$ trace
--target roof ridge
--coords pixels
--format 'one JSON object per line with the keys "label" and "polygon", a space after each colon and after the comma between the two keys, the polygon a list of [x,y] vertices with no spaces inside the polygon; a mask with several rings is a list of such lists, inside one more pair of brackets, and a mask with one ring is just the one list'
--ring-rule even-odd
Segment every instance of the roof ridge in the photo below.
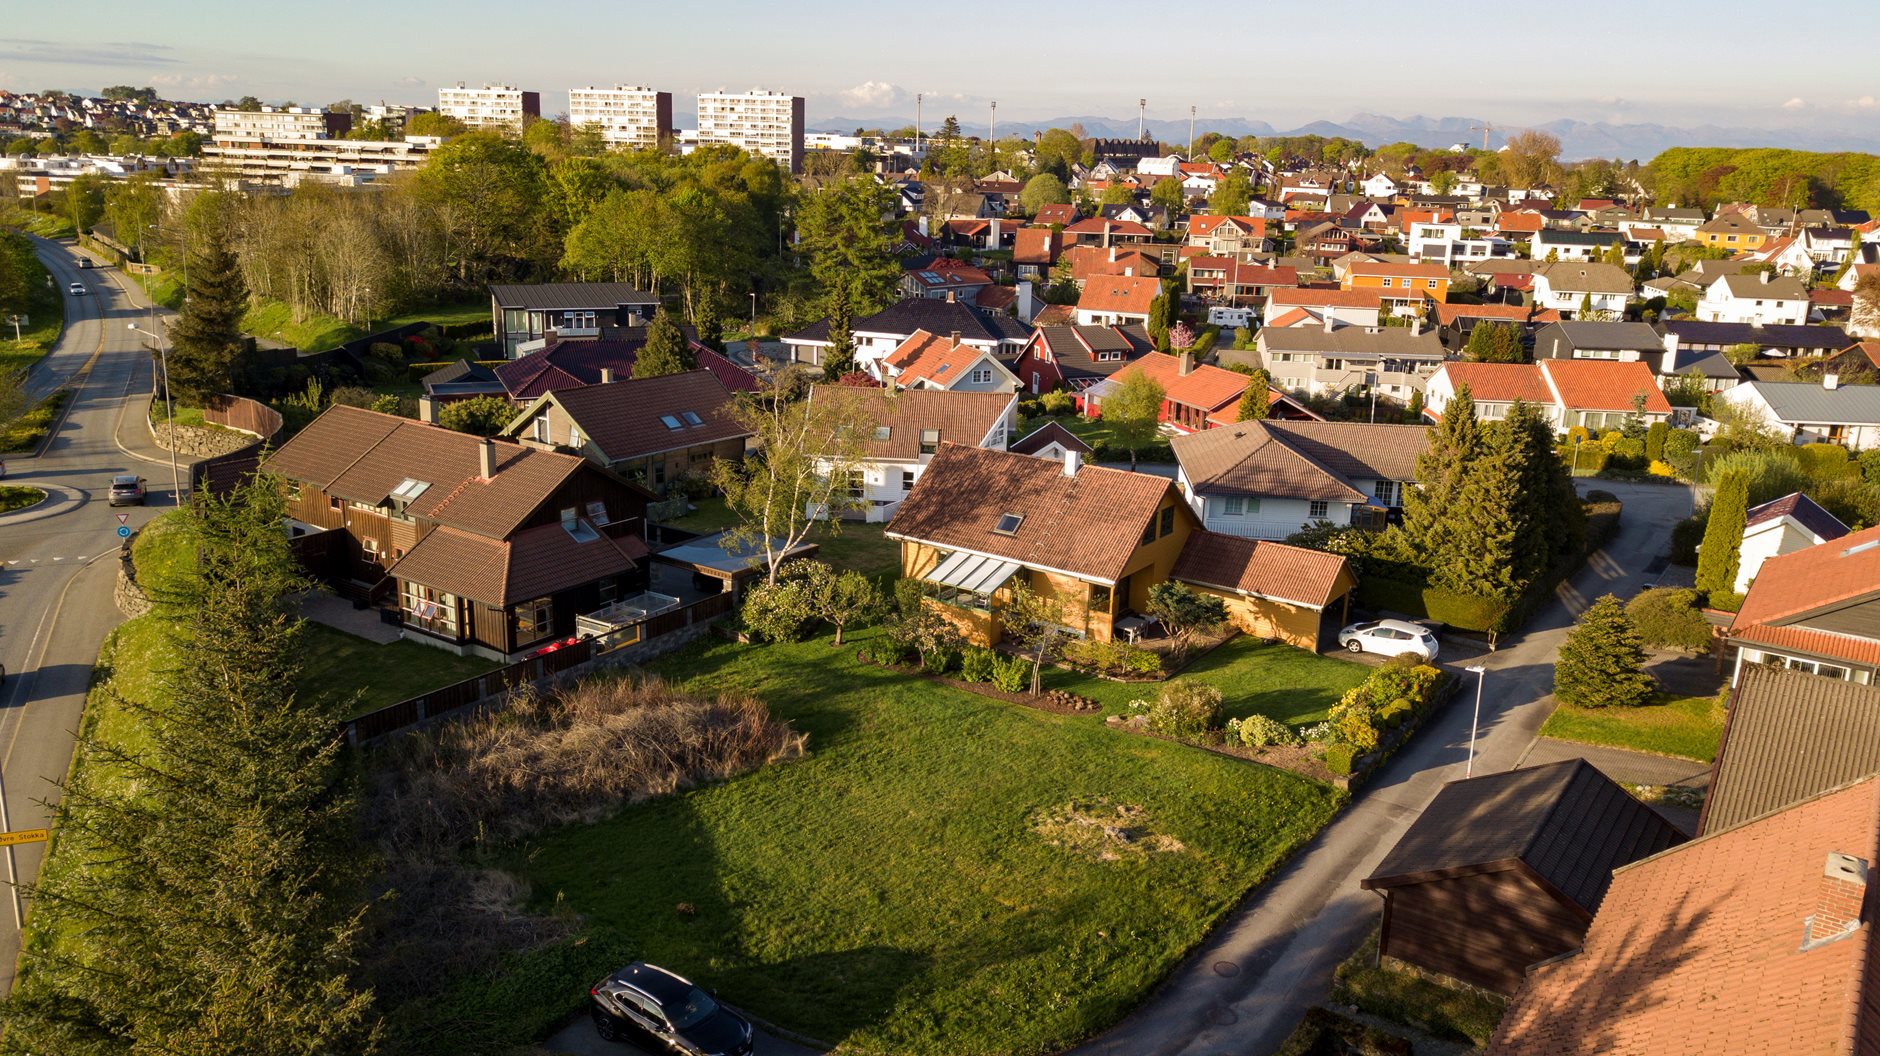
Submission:
{"label": "roof ridge", "polygon": [[1570,772],[1563,784],[1529,834],[1522,850],[1522,860],[1537,847],[1542,833],[1549,830],[1553,823],[1553,819],[1575,784],[1581,780],[1588,770],[1610,782],[1606,777],[1582,757],[1572,759],[1560,761],[1578,764],[1569,768]]}

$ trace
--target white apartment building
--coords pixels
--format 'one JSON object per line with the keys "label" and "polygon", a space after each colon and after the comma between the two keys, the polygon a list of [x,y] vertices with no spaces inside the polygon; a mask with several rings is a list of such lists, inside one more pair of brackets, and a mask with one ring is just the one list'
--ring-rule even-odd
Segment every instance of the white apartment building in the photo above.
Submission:
{"label": "white apartment building", "polygon": [[742,93],[718,92],[700,94],[698,98],[697,145],[727,144],[786,165],[793,171],[800,170],[804,147],[804,98],[776,92],[756,90]]}
{"label": "white apartment building", "polygon": [[489,84],[476,88],[466,87],[462,81],[455,86],[438,89],[439,112],[459,120],[472,129],[505,129],[519,131],[527,118],[540,118],[540,97],[538,93],[503,84]]}
{"label": "white apartment building", "polygon": [[420,168],[442,140],[436,137],[408,136],[400,140],[296,139],[216,140],[202,145],[203,161],[218,173],[236,175],[245,180],[291,188],[303,182],[321,182],[353,187],[373,182],[379,177]]}
{"label": "white apartment building", "polygon": [[661,143],[672,139],[672,97],[670,92],[659,92],[647,87],[617,85],[611,88],[590,86],[569,89],[569,123],[576,130],[592,124],[599,127],[604,141],[609,145],[635,149],[657,149]]}
{"label": "white apartment building", "polygon": [[286,108],[263,107],[259,110],[217,109],[214,114],[214,139],[221,142],[276,140],[322,140],[345,134],[351,126],[350,115],[311,108],[294,107]]}

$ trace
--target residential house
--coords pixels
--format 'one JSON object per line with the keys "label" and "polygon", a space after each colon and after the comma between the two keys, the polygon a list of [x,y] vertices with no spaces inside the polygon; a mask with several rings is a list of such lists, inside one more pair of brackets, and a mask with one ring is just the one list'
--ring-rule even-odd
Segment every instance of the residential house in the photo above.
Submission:
{"label": "residential house", "polygon": [[1733,590],[1740,594],[1746,593],[1764,563],[1771,558],[1831,542],[1848,534],[1849,528],[1803,493],[1796,492],[1748,509],[1739,547],[1739,571]]}
{"label": "residential house", "polygon": [[1034,395],[1058,389],[1080,392],[1110,376],[1154,349],[1147,334],[1141,325],[1122,326],[1040,325],[1026,342],[1013,367],[1014,373],[1029,393]]}
{"label": "residential house", "polygon": [[1620,319],[1635,290],[1632,276],[1619,266],[1602,263],[1577,263],[1562,262],[1534,264],[1530,272],[1534,304],[1557,311],[1574,319]]}
{"label": "residential house", "polygon": [[734,418],[734,394],[707,369],[670,375],[555,389],[535,399],[500,434],[532,447],[577,455],[664,495],[674,481],[708,479],[713,462],[742,460],[753,432]]}
{"label": "residential house", "polygon": [[1195,214],[1189,217],[1187,245],[1205,250],[1208,255],[1216,257],[1237,257],[1247,254],[1267,252],[1271,247],[1266,237],[1266,221],[1256,217],[1200,214]]}
{"label": "residential house", "polygon": [[1264,367],[1281,389],[1313,396],[1371,394],[1406,404],[1442,364],[1447,355],[1435,330],[1423,330],[1418,319],[1409,327],[1386,327],[1375,330],[1335,326],[1329,315],[1321,326],[1268,326],[1258,333],[1255,352],[1224,350],[1217,353],[1222,362]]}
{"label": "residential house", "polygon": [[1619,428],[1636,412],[1646,423],[1667,420],[1672,410],[1650,369],[1640,362],[1557,359],[1546,359],[1526,364],[1450,362],[1438,369],[1425,386],[1425,416],[1438,421],[1459,388],[1467,384],[1478,420],[1496,420],[1506,417],[1516,400],[1531,406],[1561,433],[1576,425],[1598,432]]}
{"label": "residential house", "polygon": [[1744,667],[1730,694],[1720,751],[1713,765],[1699,823],[1699,834],[1722,832],[1880,772],[1880,688],[1761,664]]}
{"label": "residential house", "polygon": [[1234,421],[1237,417],[1238,405],[1250,381],[1248,375],[1204,364],[1197,365],[1190,354],[1174,356],[1158,352],[1149,352],[1130,363],[1107,380],[1083,390],[1083,408],[1086,415],[1099,418],[1103,399],[1112,394],[1131,373],[1146,375],[1157,382],[1165,393],[1158,418],[1166,428],[1178,433],[1196,432]]}
{"label": "residential house", "polygon": [[1641,221],[1664,231],[1668,239],[1675,242],[1698,240],[1698,230],[1707,220],[1703,209],[1673,206],[1664,207],[1646,206],[1641,211]]}
{"label": "residential house", "polygon": [[918,330],[881,361],[883,381],[897,388],[918,388],[965,392],[1013,392],[1018,386],[1017,377],[986,348],[963,342],[959,332],[941,335]]}
{"label": "residential house", "polygon": [[1759,325],[1736,322],[1712,322],[1684,319],[1665,321],[1662,325],[1666,337],[1675,337],[1680,348],[1696,351],[1723,352],[1742,344],[1757,345],[1759,355],[1780,358],[1811,358],[1837,355],[1856,344],[1857,339],[1839,327],[1804,325]]}
{"label": "residential house", "polygon": [[1057,421],[1049,420],[1022,438],[1012,442],[1007,449],[1012,452],[1061,463],[1068,454],[1075,454],[1081,459],[1088,460],[1094,450],[1090,445]]}
{"label": "residential house", "polygon": [[1155,232],[1146,225],[1132,221],[1116,220],[1098,217],[1090,217],[1075,222],[1065,227],[1062,233],[1066,245],[1091,245],[1106,249],[1113,246],[1153,242]]}
{"label": "residential house", "polygon": [[1146,608],[1149,588],[1168,579],[1196,520],[1168,478],[1082,464],[1073,453],[1060,464],[1014,453],[944,443],[887,527],[886,535],[901,544],[901,575],[925,581],[932,588],[927,601],[949,617],[973,644],[994,645],[1002,634],[997,615],[1018,583],[1057,603],[1061,623],[1074,635],[1110,641],[1117,621]]}
{"label": "residential house", "polygon": [[1586,359],[1636,362],[1661,355],[1664,350],[1663,340],[1655,330],[1643,323],[1571,320],[1553,323],[1536,332],[1533,353],[1535,359]]}
{"label": "residential house", "polygon": [[506,395],[506,390],[490,367],[465,359],[460,359],[424,376],[421,381],[425,396],[435,406],[479,396],[493,395],[501,397]]}
{"label": "residential house", "polygon": [[1578,949],[1606,897],[1615,870],[1686,842],[1684,834],[1582,758],[1447,782],[1360,886],[1383,897],[1383,916],[1379,934],[1379,956],[1504,996],[1517,992],[1531,967]]}
{"label": "residential house", "polygon": [[1035,225],[1066,227],[1078,220],[1076,206],[1067,203],[1048,203],[1039,207],[1032,220]]}
{"label": "residential house", "polygon": [[1427,447],[1428,430],[1421,426],[1338,422],[1269,420],[1228,423],[1218,428],[1174,438],[1171,445],[1179,465],[1176,479],[1184,496],[1209,531],[1263,539],[1283,539],[1318,521],[1379,528],[1399,511],[1406,491],[1416,483],[1416,460]]}
{"label": "residential house", "polygon": [[1753,275],[1739,274],[1721,276],[1706,286],[1696,306],[1696,316],[1700,321],[1770,325],[1774,324],[1801,325],[1808,321],[1809,303],[1807,291],[1798,280],[1788,276],[1776,277],[1765,271]]}
{"label": "residential house", "polygon": [[[919,330],[936,334],[960,332],[962,342],[988,350],[1002,359],[1016,356],[1031,332],[1014,318],[954,299],[907,298],[877,313],[852,321],[851,334],[855,359],[861,369],[879,377],[880,362]],[[794,362],[820,366],[831,346],[829,323],[826,319],[781,337]]]}
{"label": "residential house", "polygon": [[644,326],[659,305],[659,296],[622,283],[552,283],[544,284],[493,284],[488,287],[492,303],[492,321],[497,344],[504,358],[515,358],[533,349],[533,343],[555,335],[564,338],[599,337],[607,329]]}
{"label": "residential house", "polygon": [[1612,246],[1623,242],[1623,236],[1617,232],[1570,231],[1544,228],[1534,233],[1530,241],[1531,259],[1539,261],[1584,262],[1603,259]]}
{"label": "residential house", "polygon": [[582,458],[458,432],[395,416],[335,404],[266,458],[263,467],[286,483],[289,532],[297,536],[340,532],[317,573],[356,598],[388,601],[407,638],[465,654],[505,661],[573,633],[575,617],[646,589],[648,550],[643,539],[649,492]]}
{"label": "residential house", "polygon": [[993,284],[992,276],[981,269],[961,261],[945,257],[939,257],[904,271],[898,290],[903,297],[951,300],[972,303],[980,290]]}
{"label": "residential house", "polygon": [[1351,252],[1357,247],[1358,239],[1354,233],[1329,220],[1308,223],[1303,222],[1298,226],[1295,237],[1294,253],[1319,263],[1330,261]]}
{"label": "residential house", "polygon": [[1759,249],[1769,234],[1749,219],[1738,213],[1719,213],[1716,217],[1700,225],[1695,232],[1696,240],[1708,247],[1739,251]]}
{"label": "residential house", "polygon": [[1727,829],[1707,829],[1703,837],[1615,870],[1591,927],[1576,948],[1531,968],[1487,1046],[1486,1056],[1656,1056],[1668,1052],[1701,1052],[1709,1056],[1760,1056],[1772,1053],[1866,1053],[1880,1043],[1880,978],[1876,978],[1869,872],[1880,853],[1880,778],[1868,778]]}
{"label": "residential house", "polygon": [[1524,336],[1531,335],[1535,327],[1560,322],[1560,312],[1528,305],[1508,304],[1473,304],[1449,303],[1434,306],[1436,324],[1441,330],[1445,345],[1452,350],[1459,350],[1465,345],[1475,327],[1485,323],[1516,326]]}
{"label": "residential house", "polygon": [[1295,288],[1298,284],[1297,270],[1290,267],[1274,267],[1249,263],[1230,256],[1193,256],[1188,259],[1188,290],[1201,295],[1212,304],[1262,306],[1274,290]]}
{"label": "residential house", "polygon": [[830,385],[814,386],[810,399],[849,399],[862,401],[875,425],[856,474],[855,493],[864,506],[852,516],[870,523],[887,522],[914,488],[943,444],[1004,452],[1018,427],[1016,393],[957,392],[935,389],[908,389],[897,393]]}
{"label": "residential house", "polygon": [[1746,667],[1758,664],[1783,667],[1871,686],[1880,663],[1880,526],[1850,533],[1822,544],[1765,559],[1726,634],[1736,649],[1733,685]]}
{"label": "residential house", "polygon": [[1134,324],[1147,325],[1153,301],[1162,294],[1162,284],[1158,279],[1135,276],[1096,276],[1085,283],[1076,307],[1075,322],[1081,326],[1110,326]]}
{"label": "residential house", "polygon": [[1313,287],[1296,289],[1278,288],[1270,290],[1262,319],[1264,327],[1322,327],[1328,319],[1333,325],[1375,329],[1379,327],[1384,302],[1383,289],[1329,289]]}
{"label": "residential house", "polygon": [[1718,398],[1754,416],[1795,444],[1834,443],[1858,452],[1880,447],[1880,386],[1866,385],[1840,386],[1836,375],[1826,374],[1822,383],[1747,381],[1722,392]]}
{"label": "residential house", "polygon": [[1353,263],[1346,269],[1340,285],[1346,290],[1376,289],[1381,292],[1386,308],[1401,314],[1419,313],[1429,302],[1442,303],[1447,301],[1450,282],[1450,270],[1442,264],[1414,264],[1381,261]]}
{"label": "residential house", "polygon": [[1506,239],[1497,237],[1466,237],[1463,225],[1452,222],[1420,222],[1411,225],[1407,242],[1411,261],[1440,265],[1446,268],[1460,267],[1469,262],[1513,255],[1513,244]]}
{"label": "residential house", "polygon": [[[543,346],[512,361],[499,364],[491,371],[504,396],[521,407],[551,391],[588,385],[605,384],[629,378],[646,339],[647,328],[618,332],[616,338],[567,340],[552,337]],[[688,344],[699,368],[709,370],[731,391],[755,391],[763,387],[762,380],[717,352],[694,341]],[[436,409],[420,400],[420,417],[426,417]]]}
{"label": "residential house", "polygon": [[1192,531],[1170,574],[1170,578],[1221,599],[1232,626],[1241,632],[1316,652],[1332,643],[1349,616],[1349,599],[1357,579],[1346,557],[1317,550],[1203,530]]}
{"label": "residential house", "polygon": [[1047,281],[1062,252],[1064,245],[1061,232],[1050,227],[1040,226],[1021,227],[1016,233],[1013,254],[1013,261],[1019,278],[1037,281]]}

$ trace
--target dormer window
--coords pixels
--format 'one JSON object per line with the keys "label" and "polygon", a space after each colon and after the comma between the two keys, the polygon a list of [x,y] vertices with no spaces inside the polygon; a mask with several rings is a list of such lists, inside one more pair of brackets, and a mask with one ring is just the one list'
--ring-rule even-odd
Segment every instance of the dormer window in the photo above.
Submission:
{"label": "dormer window", "polygon": [[873,440],[878,441],[888,441],[891,437],[891,426],[881,425],[874,428]]}
{"label": "dormer window", "polygon": [[993,529],[994,533],[1010,536],[1015,535],[1024,518],[1022,514],[1010,513],[1004,513],[1000,517]]}
{"label": "dormer window", "polygon": [[931,429],[922,429],[920,434],[919,453],[924,454],[933,454],[937,452],[941,431],[935,427]]}

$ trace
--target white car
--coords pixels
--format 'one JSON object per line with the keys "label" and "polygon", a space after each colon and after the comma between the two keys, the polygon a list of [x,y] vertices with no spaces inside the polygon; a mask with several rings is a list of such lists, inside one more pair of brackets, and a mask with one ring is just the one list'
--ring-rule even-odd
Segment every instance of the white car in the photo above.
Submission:
{"label": "white car", "polygon": [[68,285],[68,291],[71,296],[83,296],[87,294],[87,288],[81,283],[77,282],[73,282]]}
{"label": "white car", "polygon": [[1436,637],[1429,628],[1406,621],[1388,619],[1359,623],[1346,627],[1338,635],[1339,644],[1353,653],[1368,652],[1388,656],[1408,654],[1415,655],[1427,662],[1435,662],[1439,650]]}

